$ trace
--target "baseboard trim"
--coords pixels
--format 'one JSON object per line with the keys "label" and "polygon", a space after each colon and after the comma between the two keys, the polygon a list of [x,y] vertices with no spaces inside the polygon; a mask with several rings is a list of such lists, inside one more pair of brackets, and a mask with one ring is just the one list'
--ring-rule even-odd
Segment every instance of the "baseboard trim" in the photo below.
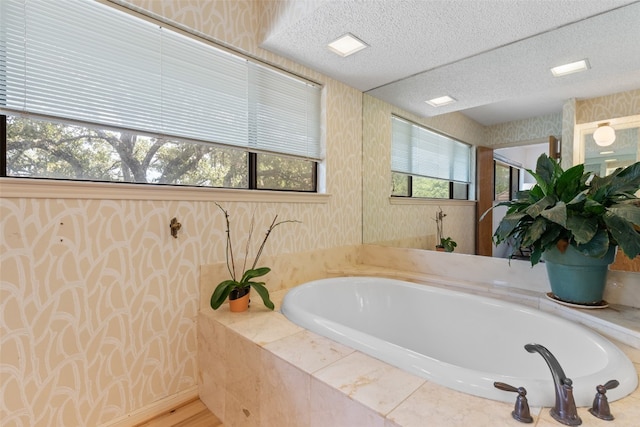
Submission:
{"label": "baseboard trim", "polygon": [[198,386],[196,385],[179,393],[160,400],[135,411],[132,413],[119,418],[101,426],[102,427],[132,427],[142,423],[169,410],[179,406],[198,397]]}

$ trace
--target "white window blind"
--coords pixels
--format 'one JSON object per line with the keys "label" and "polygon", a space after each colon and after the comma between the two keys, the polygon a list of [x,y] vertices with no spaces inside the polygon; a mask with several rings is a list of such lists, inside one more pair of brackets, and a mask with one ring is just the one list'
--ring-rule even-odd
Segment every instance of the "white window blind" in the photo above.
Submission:
{"label": "white window blind", "polygon": [[0,9],[0,109],[62,118],[262,151],[320,159],[323,155],[320,138],[320,87],[249,61],[241,57],[95,1],[78,0],[55,2],[48,0],[1,0]]}
{"label": "white window blind", "polygon": [[391,165],[392,171],[420,176],[464,183],[470,183],[470,168],[471,150],[470,146],[427,129],[397,117],[392,117],[392,142]]}
{"label": "white window blind", "polygon": [[275,73],[266,67],[253,63],[249,63],[250,79],[249,97],[251,106],[250,123],[251,141],[259,149],[267,151],[279,151],[311,158],[320,158],[324,155],[321,151],[319,118],[321,112],[320,93],[318,88],[301,82],[281,73]]}

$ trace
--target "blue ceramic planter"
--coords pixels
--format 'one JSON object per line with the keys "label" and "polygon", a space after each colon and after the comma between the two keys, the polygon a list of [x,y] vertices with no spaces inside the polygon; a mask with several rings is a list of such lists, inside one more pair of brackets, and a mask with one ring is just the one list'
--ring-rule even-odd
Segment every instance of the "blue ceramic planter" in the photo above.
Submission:
{"label": "blue ceramic planter", "polygon": [[560,300],[576,304],[589,305],[594,305],[599,303],[603,300],[603,296],[609,264],[614,261],[616,248],[611,246],[603,258],[592,258],[584,255],[569,245],[563,254],[555,247],[544,252],[542,258],[545,263],[553,294]]}

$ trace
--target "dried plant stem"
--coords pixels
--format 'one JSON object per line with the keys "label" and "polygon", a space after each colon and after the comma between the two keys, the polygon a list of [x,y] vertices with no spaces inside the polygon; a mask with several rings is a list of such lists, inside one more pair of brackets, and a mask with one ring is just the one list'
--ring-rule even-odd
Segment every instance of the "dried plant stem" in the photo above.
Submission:
{"label": "dried plant stem", "polygon": [[[226,251],[225,249],[226,264],[232,280],[236,281],[236,272],[234,255],[230,227],[230,214],[222,206],[215,202],[216,206],[224,213],[226,225]],[[293,220],[288,220],[277,222],[278,215],[276,214],[273,219],[271,224],[267,230],[264,238],[260,246],[253,263],[251,269],[255,269],[269,237],[272,231],[278,226],[285,223],[298,223],[301,221]],[[246,273],[246,264],[249,257],[250,247],[252,237],[255,227],[255,213],[252,217],[246,244],[245,249],[242,271]]]}
{"label": "dried plant stem", "polygon": [[247,260],[249,257],[250,245],[252,238],[253,233],[255,224],[255,210],[252,216],[249,231],[246,243],[242,271],[246,271],[246,266]]}
{"label": "dried plant stem", "polygon": [[443,237],[444,237],[443,230],[443,219],[447,215],[443,213],[442,209],[438,206],[438,211],[436,211],[436,218],[435,218],[437,230],[437,240],[436,245],[440,245]]}
{"label": "dried plant stem", "polygon": [[227,211],[221,206],[216,202],[215,204],[221,209],[225,216],[226,226],[226,235],[227,233],[225,255],[227,268],[229,272],[231,277],[234,281],[236,280],[235,271],[235,266],[233,252],[232,242],[230,232],[230,226],[229,215]]}
{"label": "dried plant stem", "polygon": [[255,269],[258,261],[262,253],[268,239],[272,231],[278,226],[285,223],[296,223],[301,222],[296,220],[288,220],[277,222],[276,223],[278,215],[276,214],[271,224],[267,230],[265,236],[259,249],[257,253],[253,264],[252,269]]}

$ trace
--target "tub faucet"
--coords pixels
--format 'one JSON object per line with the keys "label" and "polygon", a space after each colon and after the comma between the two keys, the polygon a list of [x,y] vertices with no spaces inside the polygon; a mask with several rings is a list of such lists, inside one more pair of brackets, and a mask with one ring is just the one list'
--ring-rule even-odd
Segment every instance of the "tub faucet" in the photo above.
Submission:
{"label": "tub faucet", "polygon": [[557,421],[565,425],[574,426],[580,425],[582,421],[578,415],[573,393],[572,380],[566,376],[561,366],[553,354],[546,348],[539,344],[525,344],[525,349],[531,353],[537,352],[541,355],[547,364],[551,372],[553,378],[555,390],[555,405],[550,411],[551,416]]}

